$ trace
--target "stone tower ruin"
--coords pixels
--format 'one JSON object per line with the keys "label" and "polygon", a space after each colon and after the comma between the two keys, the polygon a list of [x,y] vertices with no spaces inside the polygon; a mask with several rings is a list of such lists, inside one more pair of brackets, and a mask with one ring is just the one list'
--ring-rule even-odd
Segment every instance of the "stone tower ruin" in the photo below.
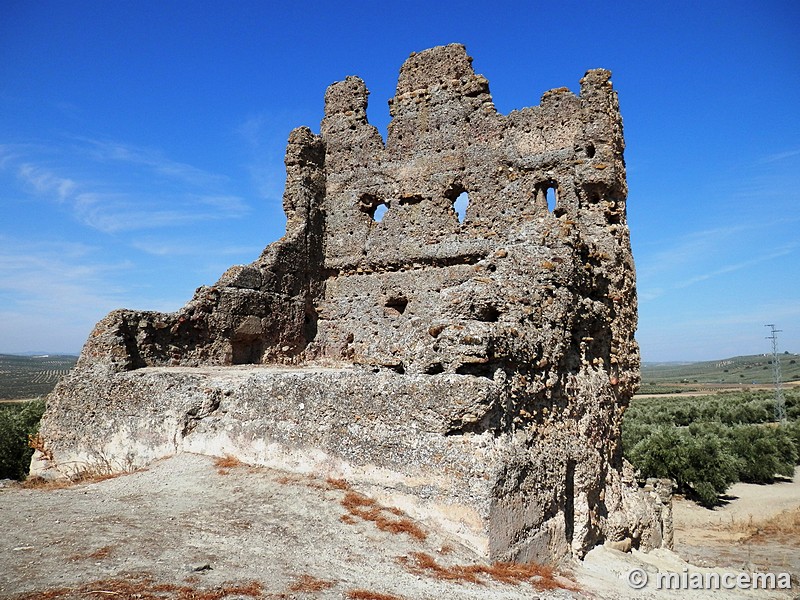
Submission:
{"label": "stone tower ruin", "polygon": [[[51,394],[40,431],[45,447],[34,456],[33,473],[62,476],[99,464],[122,471],[180,451],[233,455],[249,463],[343,478],[380,500],[448,530],[492,560],[525,560],[580,556],[597,543],[628,540],[642,550],[660,546],[667,535],[659,501],[639,489],[621,456],[621,417],[639,382],[639,353],[634,337],[637,315],[635,278],[627,225],[622,123],[608,70],[591,70],[581,79],[579,96],[562,87],[545,93],[539,105],[502,115],[495,110],[486,78],[475,74],[463,46],[454,44],[411,55],[400,71],[386,142],[366,118],[368,91],[362,79],[349,77],[328,87],[320,135],[302,127],[291,132],[286,153],[286,234],[250,265],[233,267],[174,314],[117,310],[98,323],[84,347],[76,369]],[[470,200],[463,221],[454,211],[454,201],[465,192]]]}

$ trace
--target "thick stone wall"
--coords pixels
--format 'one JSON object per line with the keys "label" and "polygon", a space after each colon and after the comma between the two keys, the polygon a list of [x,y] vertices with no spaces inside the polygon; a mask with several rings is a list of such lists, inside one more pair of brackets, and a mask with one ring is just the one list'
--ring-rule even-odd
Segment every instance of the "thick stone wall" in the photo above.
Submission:
{"label": "thick stone wall", "polygon": [[[635,278],[626,219],[622,123],[609,72],[595,69],[584,76],[577,96],[564,87],[544,93],[540,105],[501,115],[495,110],[486,78],[475,74],[463,46],[453,44],[412,55],[401,68],[386,143],[366,118],[368,90],[362,80],[352,76],[327,88],[320,136],[303,127],[291,132],[286,155],[286,234],[250,265],[231,267],[214,286],[200,288],[186,306],[172,314],[114,311],[96,326],[74,371],[51,395],[41,431],[47,450],[34,457],[34,472],[64,472],[99,461],[119,469],[183,450],[233,454],[260,463],[346,476],[374,494],[445,526],[491,558],[523,560],[579,555],[602,541],[625,542],[645,549],[662,545],[662,511],[651,495],[640,492],[620,454],[621,417],[639,383]],[[453,205],[462,194],[469,196],[466,216],[460,220]],[[191,400],[200,388],[211,390],[217,401]],[[316,406],[294,413],[292,406]]]}

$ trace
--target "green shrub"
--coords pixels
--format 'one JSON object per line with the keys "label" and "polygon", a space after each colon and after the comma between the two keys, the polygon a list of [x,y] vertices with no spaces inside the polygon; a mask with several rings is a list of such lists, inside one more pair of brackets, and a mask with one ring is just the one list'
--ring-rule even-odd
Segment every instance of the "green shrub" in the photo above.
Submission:
{"label": "green shrub", "polygon": [[0,406],[0,479],[24,479],[28,472],[33,451],[28,444],[29,436],[37,433],[40,420],[45,408],[45,402],[43,398],[23,403]]}
{"label": "green shrub", "polygon": [[772,391],[739,391],[687,398],[673,397],[635,399],[625,414],[622,431],[623,452],[625,457],[638,468],[642,477],[669,477],[675,481],[678,490],[707,506],[715,505],[719,494],[724,493],[729,485],[737,481],[769,484],[779,475],[792,477],[795,464],[800,464],[800,391],[786,389],[787,424],[783,425],[774,424],[774,400]]}
{"label": "green shrub", "polygon": [[800,419],[798,419],[793,421],[789,421],[785,427],[786,432],[792,440],[793,440],[797,455],[795,461],[796,464],[800,465]]}
{"label": "green shrub", "polygon": [[774,482],[776,475],[793,476],[797,453],[793,439],[785,428],[773,426],[747,425],[732,427],[728,434],[731,451],[737,458],[739,465],[739,479],[744,482],[764,484]]}
{"label": "green shrub", "polygon": [[695,434],[687,429],[667,426],[661,426],[642,439],[631,449],[628,458],[645,476],[669,478],[675,481],[678,491],[692,497],[705,506],[712,506],[718,503],[718,496],[726,491],[730,484],[738,480],[738,463],[735,457],[731,455],[723,441],[714,432]]}

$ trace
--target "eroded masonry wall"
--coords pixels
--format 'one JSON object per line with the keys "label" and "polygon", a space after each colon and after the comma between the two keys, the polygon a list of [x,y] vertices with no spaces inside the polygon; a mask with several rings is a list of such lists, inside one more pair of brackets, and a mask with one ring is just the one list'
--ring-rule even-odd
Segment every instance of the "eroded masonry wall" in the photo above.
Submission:
{"label": "eroded masonry wall", "polygon": [[[187,408],[173,395],[162,399],[177,424],[222,410],[226,416],[214,427],[164,430],[151,447],[201,450],[207,442],[265,463],[312,447],[351,469],[387,468],[405,482],[400,487],[429,506],[469,505],[472,526],[493,557],[523,559],[569,548],[578,555],[599,541],[628,539],[642,548],[660,544],[658,519],[622,463],[620,440],[621,417],[638,383],[635,276],[626,221],[626,190],[621,117],[608,70],[591,70],[581,80],[578,96],[565,87],[544,93],[539,105],[503,115],[496,112],[485,77],[475,74],[463,46],[455,44],[412,54],[401,68],[386,142],[366,118],[368,89],[357,76],[330,85],[319,136],[302,127],[291,133],[286,154],[286,234],[250,265],[231,267],[215,285],[199,288],[191,302],[174,314],[117,310],[98,324],[84,347],[76,372],[56,389],[42,429],[66,456],[80,456],[81,433],[69,432],[67,412],[88,400],[134,418],[112,389],[145,403],[147,395],[130,392],[144,383],[161,390],[156,371],[133,377],[143,367],[188,367],[254,364],[353,369],[365,409],[356,411],[348,394],[324,399],[326,412],[342,406],[337,425],[320,439],[315,423],[282,416],[285,402],[302,404],[317,379],[308,374],[291,394],[269,395],[277,382],[243,383],[208,410]],[[394,403],[409,422],[403,433],[376,426],[382,418],[368,407]],[[97,419],[96,427],[112,436],[117,416]],[[453,381],[484,391],[463,399]],[[381,389],[371,390],[362,377],[380,374]],[[453,203],[468,196],[466,215],[460,219]],[[241,422],[230,422],[239,401],[246,405]],[[453,479],[445,486],[438,478],[449,471]],[[475,456],[492,456],[475,467]],[[271,423],[285,424],[277,435]]]}

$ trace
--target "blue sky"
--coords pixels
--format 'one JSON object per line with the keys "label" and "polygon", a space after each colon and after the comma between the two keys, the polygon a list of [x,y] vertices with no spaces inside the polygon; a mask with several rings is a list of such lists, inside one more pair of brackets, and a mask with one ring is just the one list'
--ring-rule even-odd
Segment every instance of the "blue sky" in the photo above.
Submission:
{"label": "blue sky", "polygon": [[787,2],[535,2],[432,5],[428,3],[296,3],[280,8],[265,2],[3,1],[0,12],[0,352],[78,351],[96,321],[116,307],[174,311],[188,300],[197,286],[213,283],[228,266],[253,261],[264,246],[282,235],[283,153],[289,130],[303,124],[318,132],[326,86],[351,74],[362,76],[371,92],[368,117],[384,134],[399,67],[411,52],[454,41],[466,44],[476,71],[488,77],[496,107],[502,112],[537,104],[543,91],[564,85],[575,91],[586,69],[600,67],[612,70],[624,120],[629,187],[628,210],[640,296],[639,340],[645,361],[711,359],[769,350],[765,322],[780,326],[780,350],[800,351],[800,122],[800,3]]}

